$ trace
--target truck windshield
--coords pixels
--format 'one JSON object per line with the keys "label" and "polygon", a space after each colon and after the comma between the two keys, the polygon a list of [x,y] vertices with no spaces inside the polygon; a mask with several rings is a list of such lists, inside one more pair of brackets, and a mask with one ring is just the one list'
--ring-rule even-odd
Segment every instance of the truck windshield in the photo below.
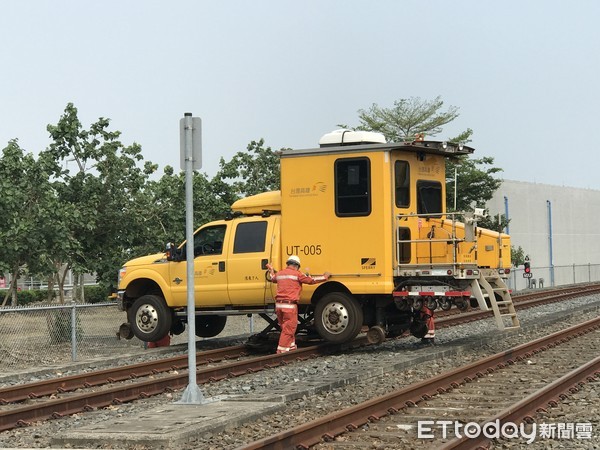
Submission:
{"label": "truck windshield", "polygon": [[[203,255],[217,255],[222,253],[226,230],[226,225],[218,225],[200,229],[194,236],[194,255],[195,257]],[[185,246],[184,251],[185,253]]]}

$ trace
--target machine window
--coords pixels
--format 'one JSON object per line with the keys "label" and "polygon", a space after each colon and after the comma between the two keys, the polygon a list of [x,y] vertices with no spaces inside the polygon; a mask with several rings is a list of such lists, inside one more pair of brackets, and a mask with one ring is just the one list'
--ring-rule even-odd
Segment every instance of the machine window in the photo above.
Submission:
{"label": "machine window", "polygon": [[410,204],[410,170],[409,163],[406,161],[395,161],[395,199],[396,207],[401,208],[407,208]]}
{"label": "machine window", "polygon": [[370,162],[368,158],[349,158],[347,159],[340,159],[335,162],[335,207],[337,216],[366,216],[370,214],[371,210],[370,177]]}
{"label": "machine window", "polygon": [[265,246],[268,221],[260,221],[258,222],[252,222],[240,223],[237,225],[234,243],[233,254],[243,253],[265,252]]}
{"label": "machine window", "polygon": [[407,264],[411,262],[411,242],[410,244],[411,236],[410,229],[405,227],[398,227],[398,237],[399,241],[398,250],[398,264]]}
{"label": "machine window", "polygon": [[424,180],[419,180],[417,183],[417,214],[435,214],[442,213],[442,187],[440,182]]}
{"label": "machine window", "polygon": [[[226,230],[226,225],[220,225],[200,229],[194,236],[194,257],[205,255],[218,255],[222,254],[223,246]],[[185,253],[185,246],[184,251]]]}

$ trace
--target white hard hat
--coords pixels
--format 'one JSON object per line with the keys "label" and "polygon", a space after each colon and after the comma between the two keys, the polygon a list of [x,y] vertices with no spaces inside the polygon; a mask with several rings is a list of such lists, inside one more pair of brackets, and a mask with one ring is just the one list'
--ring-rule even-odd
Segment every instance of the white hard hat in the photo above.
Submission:
{"label": "white hard hat", "polygon": [[298,266],[299,267],[301,266],[300,259],[299,257],[295,255],[290,255],[292,256],[289,256],[286,262],[286,264],[294,264]]}

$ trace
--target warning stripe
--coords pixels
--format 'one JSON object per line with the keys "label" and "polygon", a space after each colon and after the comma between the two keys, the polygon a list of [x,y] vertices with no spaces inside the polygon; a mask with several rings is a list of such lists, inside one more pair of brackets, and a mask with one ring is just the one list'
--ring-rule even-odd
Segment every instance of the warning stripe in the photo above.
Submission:
{"label": "warning stripe", "polygon": [[412,291],[411,292],[407,291],[397,291],[393,292],[393,297],[423,296],[449,297],[471,297],[471,291],[447,291],[443,292],[425,291],[420,292]]}

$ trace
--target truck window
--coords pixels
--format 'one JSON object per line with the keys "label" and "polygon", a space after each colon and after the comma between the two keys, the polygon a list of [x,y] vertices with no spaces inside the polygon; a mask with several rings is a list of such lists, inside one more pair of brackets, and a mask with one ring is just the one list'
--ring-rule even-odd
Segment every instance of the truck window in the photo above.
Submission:
{"label": "truck window", "polygon": [[407,161],[399,161],[401,160],[395,162],[395,203],[398,208],[405,208],[409,207],[410,201],[410,178],[409,165]]}
{"label": "truck window", "polygon": [[335,207],[337,216],[366,216],[370,214],[371,210],[370,183],[370,162],[368,158],[347,158],[335,160]]}
{"label": "truck window", "polygon": [[[222,252],[226,229],[226,225],[219,225],[200,229],[194,236],[194,255],[195,257],[203,255],[220,255]],[[185,246],[183,250],[185,253]]]}
{"label": "truck window", "polygon": [[233,254],[242,253],[265,252],[265,246],[268,221],[260,221],[258,222],[252,222],[240,223],[237,225],[234,243]]}
{"label": "truck window", "polygon": [[399,241],[398,250],[398,264],[407,264],[411,262],[411,242],[410,244],[411,236],[410,229],[405,227],[398,227],[398,237]]}
{"label": "truck window", "polygon": [[433,214],[442,213],[442,187],[440,182],[425,180],[419,180],[417,183],[417,214]]}

